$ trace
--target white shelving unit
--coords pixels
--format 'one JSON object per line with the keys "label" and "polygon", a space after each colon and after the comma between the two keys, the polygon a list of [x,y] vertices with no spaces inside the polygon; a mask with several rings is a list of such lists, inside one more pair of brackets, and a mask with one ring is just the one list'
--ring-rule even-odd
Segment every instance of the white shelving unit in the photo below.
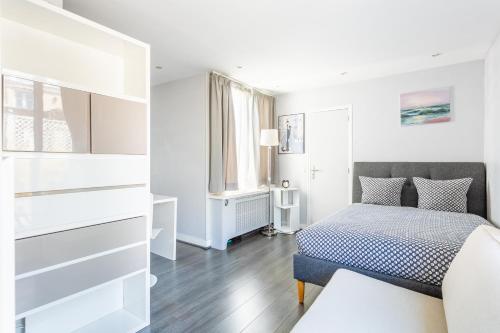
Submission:
{"label": "white shelving unit", "polygon": [[273,218],[275,229],[281,232],[290,234],[294,233],[300,229],[300,194],[298,188],[289,188],[275,187],[272,188],[274,201]]}
{"label": "white shelving unit", "polygon": [[[147,153],[142,155],[73,153],[52,153],[0,151],[1,157],[11,157],[14,169],[16,262],[16,320],[23,320],[26,333],[111,332],[136,332],[149,325],[150,243],[152,219],[150,205],[150,150],[149,146],[150,50],[148,45],[67,11],[42,0],[1,0],[0,5],[0,68],[1,74],[139,103],[146,111]],[[0,125],[0,141],[4,137]]]}

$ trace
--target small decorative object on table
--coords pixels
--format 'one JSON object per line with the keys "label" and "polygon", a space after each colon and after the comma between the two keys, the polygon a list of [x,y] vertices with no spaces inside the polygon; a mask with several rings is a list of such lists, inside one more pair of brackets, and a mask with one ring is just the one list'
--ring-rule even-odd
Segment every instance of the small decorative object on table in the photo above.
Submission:
{"label": "small decorative object on table", "polygon": [[289,186],[289,180],[282,180],[282,187],[284,188],[288,188]]}

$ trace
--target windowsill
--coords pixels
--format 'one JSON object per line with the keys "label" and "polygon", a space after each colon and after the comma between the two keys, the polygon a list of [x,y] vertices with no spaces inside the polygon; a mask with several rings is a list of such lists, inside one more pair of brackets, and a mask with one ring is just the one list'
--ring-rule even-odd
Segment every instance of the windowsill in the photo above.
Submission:
{"label": "windowsill", "polygon": [[[209,193],[207,197],[210,199],[220,199],[218,200],[232,199],[246,196],[269,192],[269,188],[266,186],[262,186],[256,189],[239,190],[233,191],[227,191],[219,193]],[[271,188],[275,187],[271,184]]]}

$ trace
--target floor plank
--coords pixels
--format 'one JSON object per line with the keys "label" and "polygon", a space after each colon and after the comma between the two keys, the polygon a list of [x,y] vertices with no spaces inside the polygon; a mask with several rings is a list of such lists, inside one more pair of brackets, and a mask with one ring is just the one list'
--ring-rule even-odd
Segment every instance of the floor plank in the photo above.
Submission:
{"label": "floor plank", "polygon": [[151,270],[158,278],[158,282],[151,290],[151,325],[140,333],[200,332],[289,332],[321,291],[321,287],[307,285],[304,305],[298,305],[295,281],[292,276],[292,256],[296,251],[295,235],[282,235],[269,239],[256,234],[235,243],[224,252],[212,249],[206,250],[178,242],[176,262],[151,254]]}

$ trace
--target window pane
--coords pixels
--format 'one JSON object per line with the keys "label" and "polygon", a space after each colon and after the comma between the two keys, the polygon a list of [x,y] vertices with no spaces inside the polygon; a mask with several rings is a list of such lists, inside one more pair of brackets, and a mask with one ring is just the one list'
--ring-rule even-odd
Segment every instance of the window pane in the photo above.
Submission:
{"label": "window pane", "polygon": [[253,98],[251,92],[245,89],[241,89],[237,87],[232,87],[232,94],[235,119],[236,147],[237,154],[238,184],[240,190],[255,189],[258,185],[258,175],[259,153],[260,149],[259,142],[259,127],[258,114],[253,107]]}

